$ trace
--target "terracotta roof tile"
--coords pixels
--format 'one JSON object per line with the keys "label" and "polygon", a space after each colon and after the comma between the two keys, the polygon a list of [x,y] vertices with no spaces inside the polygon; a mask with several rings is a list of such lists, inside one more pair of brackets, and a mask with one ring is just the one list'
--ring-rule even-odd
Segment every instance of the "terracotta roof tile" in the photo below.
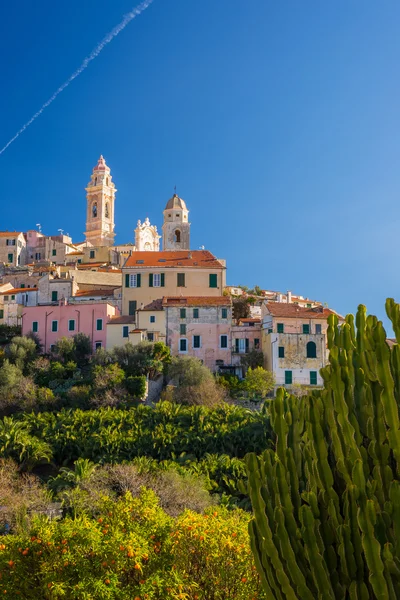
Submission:
{"label": "terracotta roof tile", "polygon": [[78,290],[75,295],[74,297],[83,297],[88,296],[86,297],[107,296],[113,296],[114,292],[114,289],[119,289],[117,288],[112,288],[110,289],[104,289],[82,290]]}
{"label": "terracotta roof tile", "polygon": [[231,299],[225,296],[221,297],[216,296],[214,297],[207,297],[193,296],[191,297],[164,297],[162,301],[163,306],[231,306]]}
{"label": "terracotta roof tile", "polygon": [[161,298],[159,299],[153,300],[153,301],[145,306],[141,309],[139,310],[148,311],[159,311],[163,310],[163,299]]}
{"label": "terracotta roof tile", "polygon": [[10,238],[11,237],[18,237],[23,232],[14,232],[4,231],[0,231],[0,237],[6,237]]}
{"label": "terracotta roof tile", "polygon": [[[326,320],[331,314],[337,314],[333,310],[319,306],[313,308],[303,307],[292,303],[268,302],[267,301],[266,308],[272,316],[277,317],[295,318],[314,319],[322,319]],[[337,316],[342,319],[341,315]]]}
{"label": "terracotta roof tile", "polygon": [[245,323],[261,323],[261,318],[259,317],[257,318],[242,318],[238,319],[240,322]]}
{"label": "terracotta roof tile", "polygon": [[113,316],[115,317],[111,317],[110,321],[107,323],[112,325],[119,324],[131,324],[135,323],[135,317],[133,316]]}
{"label": "terracotta roof tile", "polygon": [[124,267],[133,268],[153,267],[166,268],[174,268],[179,267],[188,268],[225,268],[219,260],[210,252],[206,250],[196,250],[192,251],[137,251],[127,258]]}
{"label": "terracotta roof tile", "polygon": [[30,288],[16,288],[10,289],[4,292],[1,292],[0,295],[13,295],[17,293],[24,292],[22,293],[29,292],[37,292],[39,288],[33,287]]}
{"label": "terracotta roof tile", "polygon": [[87,263],[78,264],[77,267],[79,269],[89,269],[95,267],[102,267],[106,265],[106,260],[105,262]]}

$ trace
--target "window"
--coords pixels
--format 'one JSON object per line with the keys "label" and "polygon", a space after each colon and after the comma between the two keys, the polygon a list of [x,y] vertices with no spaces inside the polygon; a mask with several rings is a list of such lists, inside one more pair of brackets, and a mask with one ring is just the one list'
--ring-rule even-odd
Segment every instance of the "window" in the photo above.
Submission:
{"label": "window", "polygon": [[249,351],[249,339],[247,338],[236,338],[235,341],[235,352],[238,353],[244,353]]}
{"label": "window", "polygon": [[25,288],[25,284],[22,284],[21,282],[20,286],[22,289]]}
{"label": "window", "polygon": [[37,333],[38,331],[38,323],[37,321],[33,321],[32,324],[32,331],[33,333]]}
{"label": "window", "polygon": [[[107,202],[105,205],[105,218],[109,218],[109,205]],[[108,186],[108,181],[107,184]]]}
{"label": "window", "polygon": [[153,275],[153,286],[156,287],[161,287],[161,275],[158,273],[157,273]]}
{"label": "window", "polygon": [[186,318],[186,310],[185,308],[181,308],[180,311],[180,318],[182,319]]}
{"label": "window", "polygon": [[97,319],[96,322],[96,330],[98,331],[102,331],[103,329],[103,319]]}
{"label": "window", "polygon": [[180,335],[186,335],[186,324],[180,324]]}
{"label": "window", "polygon": [[282,323],[277,323],[277,332],[280,333],[284,333],[284,324]]}
{"label": "window", "polygon": [[96,258],[95,257],[95,252],[94,250],[90,250],[90,259]]}
{"label": "window", "polygon": [[199,317],[199,310],[198,308],[194,308],[193,311],[193,317],[194,319],[198,319]]}
{"label": "window", "polygon": [[312,304],[311,303],[307,303],[307,308],[312,308]]}
{"label": "window", "polygon": [[135,316],[136,311],[137,307],[137,301],[135,300],[131,301],[129,301],[128,314],[131,316]]}
{"label": "window", "polygon": [[[175,233],[175,240],[174,240],[176,243],[180,243],[181,241],[181,234],[180,230],[176,230]],[[177,216],[179,216],[178,214]]]}
{"label": "window", "polygon": [[7,295],[4,296],[4,301],[8,301],[9,300],[9,296]]}
{"label": "window", "polygon": [[95,350],[101,349],[102,347],[102,342],[100,341],[96,341],[95,344]]}
{"label": "window", "polygon": [[147,334],[147,339],[149,342],[153,342],[154,340],[154,333],[150,332],[148,333]]}
{"label": "window", "polygon": [[317,334],[321,334],[321,324],[316,324],[315,327],[315,333]]}
{"label": "window", "polygon": [[151,315],[150,318],[150,323],[154,323],[156,322],[156,318],[155,315]]}
{"label": "window", "polygon": [[12,301],[15,300],[15,295],[11,295],[11,299]]}
{"label": "window", "polygon": [[209,287],[212,288],[217,288],[218,286],[217,278],[217,274],[209,274]]}
{"label": "window", "polygon": [[54,302],[58,301],[58,291],[52,291],[51,294],[51,301]]}
{"label": "window", "polygon": [[273,329],[272,328],[268,328],[268,334],[269,334],[273,333]]}
{"label": "window", "polygon": [[13,254],[11,253],[9,254],[8,255],[8,263],[12,263],[13,261]]}
{"label": "window", "polygon": [[177,276],[177,287],[185,287],[185,273],[178,273]]}
{"label": "window", "polygon": [[184,353],[187,352],[187,340],[182,338],[182,339],[179,340],[179,351],[180,353]]}
{"label": "window", "polygon": [[317,354],[316,353],[316,344],[313,342],[311,341],[307,343],[306,349],[307,355],[306,353],[307,358],[316,358]]}
{"label": "window", "polygon": [[41,253],[39,252],[37,253],[35,253],[35,260],[40,261],[41,259]]}
{"label": "window", "polygon": [[221,315],[221,316],[223,319],[227,319],[228,315],[228,309],[226,308],[222,308]]}
{"label": "window", "polygon": [[315,371],[310,371],[310,385],[317,385],[317,372]]}
{"label": "window", "polygon": [[310,332],[310,328],[309,324],[303,324],[302,326],[302,330],[303,334],[309,334]]}
{"label": "window", "polygon": [[82,263],[82,259],[78,259],[77,263],[78,261],[78,264],[81,264]]}
{"label": "window", "polygon": [[0,319],[3,319],[4,317],[4,310],[2,309],[0,309]]}
{"label": "window", "polygon": [[58,332],[58,322],[57,320],[53,320],[52,323],[52,329],[51,327],[52,332]]}
{"label": "window", "polygon": [[53,249],[52,252],[52,256],[56,256],[57,252],[56,249]]}
{"label": "window", "polygon": [[51,344],[50,347],[50,352],[54,352],[55,350],[55,344]]}
{"label": "window", "polygon": [[292,384],[292,371],[285,371],[285,384],[290,385]]}
{"label": "window", "polygon": [[193,348],[195,349],[199,349],[201,346],[201,337],[200,335],[197,335],[193,336]]}
{"label": "window", "polygon": [[260,340],[257,338],[255,338],[254,341],[254,349],[259,349],[260,345]]}
{"label": "window", "polygon": [[75,331],[75,321],[74,319],[70,319],[68,322],[68,331]]}
{"label": "window", "polygon": [[283,346],[279,346],[278,349],[278,357],[280,358],[284,358],[285,356],[285,348]]}
{"label": "window", "polygon": [[7,239],[7,244],[5,245],[11,246],[15,246],[15,239]]}
{"label": "window", "polygon": [[123,326],[122,337],[124,338],[128,338],[129,336],[129,326]]}
{"label": "window", "polygon": [[126,274],[125,279],[125,287],[130,287],[132,288],[141,287],[141,274]]}
{"label": "window", "polygon": [[[92,215],[94,218],[97,217],[97,202],[94,202],[92,208]],[[96,181],[95,186],[97,182],[97,179],[94,181]]]}
{"label": "window", "polygon": [[221,335],[220,338],[220,348],[223,349],[227,349],[228,347],[228,336],[226,335]]}

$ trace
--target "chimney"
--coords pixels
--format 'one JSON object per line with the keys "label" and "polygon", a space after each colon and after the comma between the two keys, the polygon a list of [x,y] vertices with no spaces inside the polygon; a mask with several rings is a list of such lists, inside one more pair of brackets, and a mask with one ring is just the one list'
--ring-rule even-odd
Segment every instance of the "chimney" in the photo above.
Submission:
{"label": "chimney", "polygon": [[283,297],[282,293],[278,293],[277,297],[277,301],[280,303],[284,302],[283,301]]}
{"label": "chimney", "polygon": [[189,251],[188,255],[188,259],[192,259],[192,253]]}
{"label": "chimney", "polygon": [[287,291],[287,301],[288,305],[290,303],[292,303],[292,293],[291,291]]}

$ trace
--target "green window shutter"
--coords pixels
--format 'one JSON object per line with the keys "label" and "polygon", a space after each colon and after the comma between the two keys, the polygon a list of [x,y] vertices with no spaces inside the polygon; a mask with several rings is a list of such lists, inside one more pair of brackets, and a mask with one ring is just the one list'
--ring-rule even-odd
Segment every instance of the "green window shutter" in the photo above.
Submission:
{"label": "green window shutter", "polygon": [[151,272],[149,275],[149,287],[153,287],[153,275]]}
{"label": "green window shutter", "polygon": [[52,291],[51,297],[52,301],[57,301],[58,299],[58,292],[56,291]]}
{"label": "green window shutter", "polygon": [[2,308],[0,311],[0,319],[3,319],[4,317],[4,311]]}
{"label": "green window shutter", "polygon": [[285,356],[285,348],[281,346],[279,346],[278,349],[278,357],[280,358],[284,358]]}
{"label": "green window shutter", "polygon": [[310,328],[309,324],[303,324],[302,328],[303,334],[309,334],[310,332]]}
{"label": "green window shutter", "polygon": [[52,332],[57,332],[58,330],[58,321],[52,321]]}
{"label": "green window shutter", "polygon": [[13,262],[13,254],[8,254],[8,262],[11,263]]}
{"label": "green window shutter", "polygon": [[135,300],[131,301],[129,301],[129,308],[128,313],[129,311],[129,316],[135,316],[137,305],[137,301]]}
{"label": "green window shutter", "polygon": [[181,308],[180,311],[180,318],[182,319],[186,318],[186,310],[185,308]]}
{"label": "green window shutter", "polygon": [[225,319],[227,318],[228,314],[228,310],[226,308],[222,308],[222,318]]}
{"label": "green window shutter", "polygon": [[21,284],[20,286],[21,288],[25,288],[25,284]]}
{"label": "green window shutter", "polygon": [[128,288],[130,287],[130,276],[131,275],[127,274],[125,276],[125,287]]}
{"label": "green window shutter", "polygon": [[245,344],[246,354],[249,350],[249,340],[247,337],[245,340]]}
{"label": "green window shutter", "polygon": [[200,337],[199,335],[195,335],[193,338],[193,348],[199,348],[201,347],[200,342]]}
{"label": "green window shutter", "polygon": [[141,287],[141,274],[137,274],[137,286],[138,288]]}
{"label": "green window shutter", "polygon": [[209,274],[209,287],[212,288],[216,288],[218,287],[217,282],[217,274]]}
{"label": "green window shutter", "polygon": [[289,384],[288,385],[292,384],[292,371],[285,371],[285,384]]}
{"label": "green window shutter", "polygon": [[33,323],[32,321],[32,332],[37,333],[38,331],[38,322],[34,321]]}
{"label": "green window shutter", "polygon": [[239,339],[235,339],[235,352],[238,353],[239,353]]}
{"label": "green window shutter", "polygon": [[97,319],[96,326],[96,330],[98,331],[102,331],[103,329],[103,320],[101,319]]}
{"label": "green window shutter", "polygon": [[282,323],[277,323],[277,332],[280,333],[284,333],[284,324]]}
{"label": "green window shutter", "polygon": [[227,335],[221,335],[220,340],[220,346],[222,349],[226,349],[228,346],[228,339]]}
{"label": "green window shutter", "polygon": [[161,273],[161,287],[165,287],[165,274],[163,273]]}
{"label": "green window shutter", "polygon": [[52,256],[56,256],[56,249],[53,249],[52,252]]}
{"label": "green window shutter", "polygon": [[310,385],[317,385],[317,372],[315,371],[310,371]]}
{"label": "green window shutter", "polygon": [[198,308],[194,308],[193,311],[193,317],[194,319],[198,319],[199,317],[199,310]]}
{"label": "green window shutter", "polygon": [[186,324],[180,324],[180,335],[186,335]]}
{"label": "green window shutter", "polygon": [[128,338],[129,336],[129,326],[123,326],[123,338]]}
{"label": "green window shutter", "polygon": [[177,287],[185,287],[185,273],[178,273],[177,276]]}

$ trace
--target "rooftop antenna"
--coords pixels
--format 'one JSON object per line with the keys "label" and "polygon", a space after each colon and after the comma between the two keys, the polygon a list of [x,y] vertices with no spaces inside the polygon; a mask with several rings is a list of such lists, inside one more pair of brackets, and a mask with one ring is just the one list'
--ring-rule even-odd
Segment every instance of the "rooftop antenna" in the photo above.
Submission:
{"label": "rooftop antenna", "polygon": [[60,233],[60,235],[63,235],[64,230],[60,228],[58,230]]}
{"label": "rooftop antenna", "polygon": [[41,225],[40,223],[37,223],[36,226],[38,229],[39,233],[41,233],[41,228],[42,230]]}
{"label": "rooftop antenna", "polygon": [[174,192],[176,196],[176,191],[177,189],[175,184],[174,188]]}
{"label": "rooftop antenna", "polygon": [[205,250],[205,246],[203,245],[202,245],[198,248],[201,250]]}

